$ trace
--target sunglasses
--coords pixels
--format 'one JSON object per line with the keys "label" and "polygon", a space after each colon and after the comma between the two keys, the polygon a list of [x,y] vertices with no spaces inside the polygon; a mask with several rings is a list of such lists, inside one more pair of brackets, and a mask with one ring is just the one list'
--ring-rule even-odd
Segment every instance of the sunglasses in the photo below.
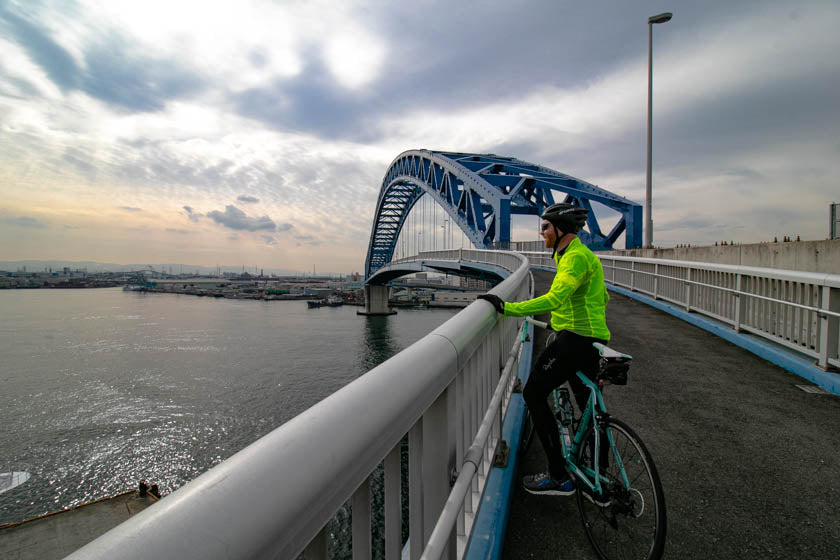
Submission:
{"label": "sunglasses", "polygon": [[549,223],[544,223],[546,224],[542,224],[540,230],[541,232],[545,232],[552,225]]}

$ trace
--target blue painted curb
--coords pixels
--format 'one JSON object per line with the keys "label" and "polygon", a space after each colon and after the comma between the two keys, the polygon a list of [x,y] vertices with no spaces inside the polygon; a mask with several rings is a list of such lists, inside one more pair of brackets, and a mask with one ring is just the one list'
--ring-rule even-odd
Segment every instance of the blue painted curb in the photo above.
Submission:
{"label": "blue painted curb", "polygon": [[[515,474],[517,470],[519,452],[526,413],[526,407],[521,393],[514,393],[511,397],[502,428],[502,438],[508,442],[510,448],[508,462],[505,468],[491,468],[485,487],[464,557],[469,560],[500,559],[502,554],[509,516]],[[519,374],[523,387],[529,376],[533,352],[533,333],[531,333],[530,340],[524,343],[519,366]],[[533,332],[533,326],[528,329]]]}
{"label": "blue painted curb", "polygon": [[714,334],[779,366],[786,370],[814,383],[835,395],[840,395],[840,375],[825,371],[807,360],[799,357],[790,352],[746,334],[735,332],[732,328],[701,316],[686,311],[675,306],[623,288],[607,284],[607,289],[649,305]]}

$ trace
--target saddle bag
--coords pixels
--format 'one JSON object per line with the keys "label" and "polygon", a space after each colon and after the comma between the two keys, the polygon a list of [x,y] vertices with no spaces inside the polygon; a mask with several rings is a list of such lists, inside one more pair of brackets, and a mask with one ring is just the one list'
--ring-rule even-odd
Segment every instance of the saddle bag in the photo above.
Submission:
{"label": "saddle bag", "polygon": [[597,379],[605,384],[616,385],[627,385],[628,373],[630,365],[630,359],[614,357],[601,359],[600,370]]}

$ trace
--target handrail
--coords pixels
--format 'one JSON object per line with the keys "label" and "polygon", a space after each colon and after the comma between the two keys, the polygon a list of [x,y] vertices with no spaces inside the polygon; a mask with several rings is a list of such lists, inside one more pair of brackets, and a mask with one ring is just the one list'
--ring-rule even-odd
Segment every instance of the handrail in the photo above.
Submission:
{"label": "handrail", "polygon": [[[514,344],[516,322],[499,320],[496,313],[483,303],[473,303],[427,336],[161,500],[72,554],[69,559],[115,558],[136,559],[151,557],[220,560],[224,558],[295,558],[303,551],[327,553],[325,526],[345,503],[351,502],[357,514],[353,516],[354,556],[367,557],[370,551],[369,481],[384,458],[386,555],[391,559],[399,556],[400,441],[409,436],[409,521],[412,558],[418,558],[446,501],[452,467],[462,462],[493,396],[491,388],[498,382],[504,350]],[[463,259],[472,258],[507,269],[510,275],[493,290],[507,301],[528,298],[531,289],[528,259],[515,253],[464,250]],[[461,509],[459,535],[468,534],[476,500],[469,496]],[[492,447],[501,435],[500,421],[494,425],[481,463],[485,476]],[[476,479],[472,480],[473,492],[481,492]],[[449,542],[450,550],[456,549],[454,535]]]}
{"label": "handrail", "polygon": [[[457,516],[462,508],[473,479],[481,464],[482,456],[493,425],[499,414],[503,399],[511,391],[511,382],[517,355],[524,337],[518,337],[509,355],[489,407],[486,412],[480,427],[472,444],[465,455],[463,463],[441,514],[433,530],[422,556],[420,560],[434,560],[440,558],[446,549],[446,544],[457,521]],[[523,321],[522,330],[523,335],[527,330],[527,326]]]}
{"label": "handrail", "polygon": [[[683,307],[687,311],[700,313],[731,326],[736,332],[745,331],[764,338],[798,353],[814,358],[823,369],[833,366],[840,367],[840,275],[703,262],[598,254],[602,262],[606,283],[636,292]],[[553,266],[544,253],[526,253],[533,265]]]}
{"label": "handrail", "polygon": [[596,254],[602,261],[606,260],[622,262],[632,262],[695,269],[740,274],[798,282],[806,282],[818,285],[840,288],[840,275],[825,273],[819,273],[770,268],[723,264],[697,261],[683,261],[645,257],[629,257],[614,255]]}

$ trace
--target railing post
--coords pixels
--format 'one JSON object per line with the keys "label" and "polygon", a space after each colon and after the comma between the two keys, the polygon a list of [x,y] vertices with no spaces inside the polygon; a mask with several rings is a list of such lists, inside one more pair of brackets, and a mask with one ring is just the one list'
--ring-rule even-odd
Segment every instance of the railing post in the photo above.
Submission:
{"label": "railing post", "polygon": [[[493,378],[493,385],[497,384],[504,369],[507,359],[507,354],[510,349],[507,347],[505,337],[505,324],[501,321],[496,325],[499,331],[498,342],[499,365],[498,366],[499,376]],[[503,407],[499,407],[497,418],[492,434],[496,436],[497,442],[501,440],[502,436],[502,429],[504,417],[504,412]]]}
{"label": "railing post", "polygon": [[631,291],[634,291],[635,287],[635,261],[631,261],[630,278],[630,287]]}
{"label": "railing post", "polygon": [[734,311],[734,322],[733,327],[736,332],[742,332],[740,327],[742,319],[746,313],[746,302],[747,298],[743,296],[741,292],[745,290],[743,274],[738,273],[736,276],[735,310]]}
{"label": "railing post", "polygon": [[686,311],[690,312],[691,308],[692,288],[692,283],[691,285],[692,277],[692,273],[693,269],[689,267],[687,274],[687,280],[685,288],[685,301]]}
{"label": "railing post", "polygon": [[402,513],[401,502],[401,444],[399,442],[386,457],[384,463],[384,522],[385,556],[386,560],[399,560],[401,556],[401,517]]}
{"label": "railing post", "polygon": [[368,477],[353,494],[351,507],[352,523],[352,556],[353,560],[367,560],[371,558],[371,516],[370,493],[370,478]]}
{"label": "railing post", "polygon": [[[421,552],[425,547],[448,498],[450,490],[450,468],[450,443],[453,439],[450,434],[448,418],[448,394],[451,389],[446,389],[425,413],[422,420],[423,426],[423,445],[422,466],[423,488],[423,529],[421,535]],[[441,558],[455,558],[456,535],[454,531],[450,535],[449,545]],[[414,533],[412,533],[412,546],[414,543]]]}
{"label": "railing post", "polygon": [[654,300],[658,300],[659,271],[659,265],[657,262],[654,266]]}
{"label": "railing post", "polygon": [[[838,356],[838,338],[840,338],[840,318],[826,314],[821,314],[820,321],[820,334],[819,341],[820,345],[819,362],[819,366],[827,370],[829,366],[828,359]],[[834,312],[840,311],[840,289],[832,289],[832,286],[822,286],[821,309]]]}
{"label": "railing post", "polygon": [[409,560],[418,560],[422,554],[425,543],[424,539],[423,524],[423,485],[422,466],[423,444],[423,422],[421,417],[415,424],[409,432],[409,544]]}

